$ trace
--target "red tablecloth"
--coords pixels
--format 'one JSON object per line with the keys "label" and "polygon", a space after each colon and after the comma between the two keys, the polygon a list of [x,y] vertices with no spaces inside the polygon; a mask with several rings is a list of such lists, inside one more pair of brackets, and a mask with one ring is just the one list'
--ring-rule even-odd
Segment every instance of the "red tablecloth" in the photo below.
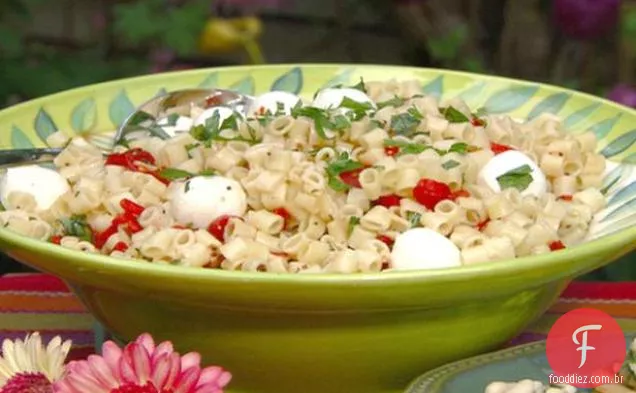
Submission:
{"label": "red tablecloth", "polygon": [[[24,337],[27,332],[39,331],[45,340],[57,335],[73,340],[73,349],[70,358],[84,357],[93,352],[103,342],[103,331],[74,295],[70,293],[64,283],[52,276],[41,274],[14,274],[0,277],[0,339]],[[582,307],[594,307],[605,311],[616,318],[626,332],[636,333],[636,282],[616,283],[599,283],[573,282],[556,304],[542,317],[510,344],[517,344],[544,339],[547,332],[557,318],[567,311]]]}

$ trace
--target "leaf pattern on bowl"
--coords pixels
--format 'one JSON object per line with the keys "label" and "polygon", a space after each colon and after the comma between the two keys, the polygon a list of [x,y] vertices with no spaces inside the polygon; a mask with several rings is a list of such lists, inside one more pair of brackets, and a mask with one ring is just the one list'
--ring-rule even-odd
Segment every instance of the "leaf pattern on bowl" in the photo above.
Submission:
{"label": "leaf pattern on bowl", "polygon": [[38,136],[43,143],[46,143],[47,137],[59,130],[51,117],[44,108],[40,108],[34,120],[34,128]]}
{"label": "leaf pattern on bowl", "polygon": [[303,75],[302,71],[300,67],[295,67],[276,79],[269,90],[274,91],[284,91],[295,94],[299,94],[301,92],[303,84]]}
{"label": "leaf pattern on bowl", "polygon": [[540,102],[532,109],[527,117],[527,119],[531,120],[544,113],[558,114],[564,106],[571,96],[571,94],[567,93],[556,93],[547,97]]}
{"label": "leaf pattern on bowl", "polygon": [[439,99],[442,96],[444,84],[444,76],[439,76],[427,84],[422,88],[422,93],[426,95],[431,95]]}
{"label": "leaf pattern on bowl", "polygon": [[33,148],[34,145],[24,132],[19,128],[17,126],[13,125],[11,129],[11,143],[12,147],[18,149],[22,149]]}
{"label": "leaf pattern on bowl", "polygon": [[90,97],[85,99],[75,106],[71,115],[71,126],[76,133],[83,133],[91,130],[94,126],[96,124],[97,116],[96,106],[94,98]]}
{"label": "leaf pattern on bowl", "polygon": [[242,94],[253,95],[255,90],[255,82],[253,76],[248,76],[227,87],[231,90],[237,91]]}
{"label": "leaf pattern on bowl", "polygon": [[[190,86],[233,89],[251,95],[269,90],[281,90],[308,96],[316,89],[357,83],[360,79],[373,80],[391,77],[391,72],[399,79],[420,78],[423,93],[437,96],[441,99],[456,97],[462,98],[474,109],[482,105],[487,112],[498,114],[509,114],[517,118],[534,119],[542,113],[551,113],[564,116],[564,127],[576,133],[591,130],[601,139],[598,151],[606,157],[622,165],[607,173],[602,186],[609,202],[593,230],[592,238],[603,236],[636,223],[636,170],[636,129],[632,126],[636,121],[636,114],[624,108],[610,103],[596,102],[587,96],[543,85],[498,78],[473,76],[469,74],[420,69],[367,66],[276,66],[260,68],[244,67],[227,72],[223,70],[206,70],[177,77],[157,76],[159,82],[147,83],[136,88],[134,97],[140,97],[138,90],[148,91],[147,96]],[[11,121],[6,144],[18,149],[42,144],[50,134],[58,130],[58,125],[78,133],[87,133],[88,141],[103,149],[109,149],[116,129],[142,101],[131,100],[132,85],[120,84],[108,92],[77,94],[63,105],[70,107],[67,111],[41,106],[35,107],[35,114],[29,122]],[[111,129],[106,133],[96,133],[98,129]],[[258,81],[254,78],[258,69]],[[108,105],[99,105],[105,100]]]}
{"label": "leaf pattern on bowl", "polygon": [[112,101],[109,106],[109,117],[114,126],[119,127],[125,120],[135,109],[135,105],[131,101],[125,89],[122,89]]}

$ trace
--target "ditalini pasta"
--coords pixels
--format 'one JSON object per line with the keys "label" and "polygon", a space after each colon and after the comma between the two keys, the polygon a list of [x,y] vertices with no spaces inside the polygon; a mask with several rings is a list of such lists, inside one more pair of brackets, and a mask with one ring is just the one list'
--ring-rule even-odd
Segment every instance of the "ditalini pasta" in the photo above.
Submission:
{"label": "ditalini pasta", "polygon": [[194,108],[190,116],[171,114],[144,122],[147,129],[108,156],[78,137],[70,139],[60,132],[50,136],[49,142],[65,149],[55,160],[56,170],[38,167],[9,168],[0,182],[0,198],[6,211],[0,212],[0,223],[10,230],[72,249],[147,262],[219,269],[284,273],[350,273],[447,268],[545,253],[574,245],[585,238],[594,215],[606,205],[600,186],[606,162],[597,152],[594,133],[569,135],[557,117],[546,114],[524,124],[507,117],[473,113],[461,99],[440,102],[434,97],[420,95],[421,88],[416,81],[362,82],[352,87],[335,87],[319,91],[311,102],[286,92],[269,92],[256,98],[256,104],[241,114],[224,107]]}

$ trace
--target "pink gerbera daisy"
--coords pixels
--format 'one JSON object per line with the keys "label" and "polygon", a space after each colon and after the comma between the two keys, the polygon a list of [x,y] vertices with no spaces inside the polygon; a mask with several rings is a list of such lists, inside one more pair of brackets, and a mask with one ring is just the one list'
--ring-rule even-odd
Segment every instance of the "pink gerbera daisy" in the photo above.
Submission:
{"label": "pink gerbera daisy", "polygon": [[174,350],[171,342],[163,342],[156,346],[150,334],[142,334],[133,342],[120,349],[115,343],[108,341],[102,345],[102,356],[92,355],[86,360],[70,362],[67,366],[67,374],[54,385],[54,392],[60,393],[221,393],[231,378],[231,374],[220,367],[213,366],[202,369],[200,365],[201,356],[197,353],[191,352],[182,356]]}

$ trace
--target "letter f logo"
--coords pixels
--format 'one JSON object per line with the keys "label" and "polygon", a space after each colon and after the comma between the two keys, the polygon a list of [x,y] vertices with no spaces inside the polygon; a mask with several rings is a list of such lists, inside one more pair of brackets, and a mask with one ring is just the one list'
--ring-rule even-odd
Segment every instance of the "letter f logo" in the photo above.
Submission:
{"label": "letter f logo", "polygon": [[[586,360],[587,351],[596,349],[595,347],[587,345],[588,339],[588,331],[593,330],[601,330],[602,325],[586,325],[582,326],[575,330],[572,336],[572,339],[575,344],[580,345],[577,349],[577,351],[581,351],[581,362],[578,368],[580,369],[585,364]],[[582,333],[582,339],[580,343],[577,337],[579,333]]]}

